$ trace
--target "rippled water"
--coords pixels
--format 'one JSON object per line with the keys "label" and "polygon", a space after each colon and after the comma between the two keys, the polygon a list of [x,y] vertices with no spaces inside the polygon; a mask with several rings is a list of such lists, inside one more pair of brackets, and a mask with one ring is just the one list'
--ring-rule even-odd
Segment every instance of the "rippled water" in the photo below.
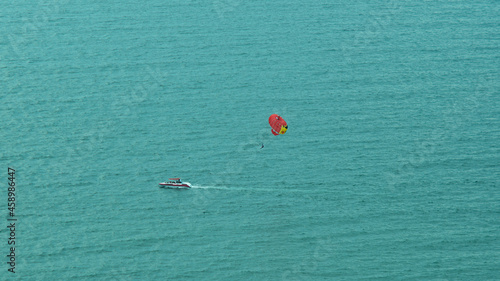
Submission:
{"label": "rippled water", "polygon": [[[0,157],[3,169],[16,168],[16,274],[9,273],[6,257],[0,271],[1,280],[378,280],[495,280],[499,278],[499,159],[499,71],[499,4],[493,1],[353,1],[260,1],[220,0],[217,1],[111,1],[32,1],[3,5],[0,20],[0,54],[1,146]],[[273,113],[281,114],[290,126],[287,134],[274,137],[266,120]],[[157,183],[175,175],[194,184],[191,190],[159,189]],[[7,228],[0,229],[3,257],[9,253]],[[0,201],[7,202],[6,171]],[[6,225],[8,213],[5,203],[0,211]]]}

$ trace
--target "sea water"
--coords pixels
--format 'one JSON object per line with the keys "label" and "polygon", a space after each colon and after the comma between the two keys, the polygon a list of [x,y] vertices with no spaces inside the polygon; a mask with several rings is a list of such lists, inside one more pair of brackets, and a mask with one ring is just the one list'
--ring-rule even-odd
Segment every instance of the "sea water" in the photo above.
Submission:
{"label": "sea water", "polygon": [[[10,229],[0,228],[1,280],[500,280],[500,153],[500,90],[499,3],[494,1],[245,1],[238,0],[186,1],[85,1],[53,0],[3,4],[0,14],[1,134],[1,225],[8,226],[8,167],[15,169],[15,273],[9,272]],[[276,112],[289,123],[286,134],[273,137],[267,118]],[[169,177],[179,177],[194,184],[190,190],[167,190],[157,185]]]}

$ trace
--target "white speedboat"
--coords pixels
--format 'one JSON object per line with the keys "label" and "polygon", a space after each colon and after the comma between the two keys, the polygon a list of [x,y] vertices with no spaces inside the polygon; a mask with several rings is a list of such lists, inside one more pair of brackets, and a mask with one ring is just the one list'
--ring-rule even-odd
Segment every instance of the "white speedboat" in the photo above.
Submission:
{"label": "white speedboat", "polygon": [[191,184],[188,182],[182,182],[180,178],[169,178],[169,180],[168,181],[159,183],[160,187],[171,188],[176,189],[180,189],[191,188]]}

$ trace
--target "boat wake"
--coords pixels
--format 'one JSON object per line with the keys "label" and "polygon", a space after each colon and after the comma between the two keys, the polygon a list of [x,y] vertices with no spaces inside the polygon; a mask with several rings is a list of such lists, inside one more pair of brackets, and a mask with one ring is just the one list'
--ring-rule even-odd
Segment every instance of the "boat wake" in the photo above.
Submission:
{"label": "boat wake", "polygon": [[262,192],[307,192],[307,190],[295,189],[288,189],[284,190],[280,189],[262,188],[254,188],[234,187],[220,186],[206,185],[208,186],[200,185],[192,185],[191,189],[197,189],[214,190],[218,190],[237,191],[241,191]]}
{"label": "boat wake", "polygon": [[208,186],[196,185],[192,185],[191,189],[212,189],[227,190],[231,190],[231,188],[222,186]]}
{"label": "boat wake", "polygon": [[264,191],[262,189],[258,189],[246,188],[236,187],[218,186],[214,186],[210,185],[208,186],[196,185],[192,185],[192,189],[204,189],[219,190],[238,191],[257,191],[261,190]]}

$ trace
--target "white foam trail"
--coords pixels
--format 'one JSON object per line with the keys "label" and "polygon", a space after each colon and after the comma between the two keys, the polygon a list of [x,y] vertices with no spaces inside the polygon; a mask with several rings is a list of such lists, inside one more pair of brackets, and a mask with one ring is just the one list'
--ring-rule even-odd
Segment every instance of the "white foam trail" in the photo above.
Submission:
{"label": "white foam trail", "polygon": [[215,189],[230,190],[230,188],[222,186],[206,186],[196,185],[192,185],[192,188],[201,189]]}
{"label": "white foam trail", "polygon": [[235,191],[239,191],[266,192],[308,192],[308,190],[296,189],[279,189],[259,188],[243,188],[237,187],[217,186],[208,186],[196,185],[192,185],[193,190],[194,189],[211,189],[224,190]]}
{"label": "white foam trail", "polygon": [[234,187],[220,186],[207,186],[193,185],[192,188],[203,189],[214,189],[221,190],[238,191],[254,191],[257,189],[245,188]]}

